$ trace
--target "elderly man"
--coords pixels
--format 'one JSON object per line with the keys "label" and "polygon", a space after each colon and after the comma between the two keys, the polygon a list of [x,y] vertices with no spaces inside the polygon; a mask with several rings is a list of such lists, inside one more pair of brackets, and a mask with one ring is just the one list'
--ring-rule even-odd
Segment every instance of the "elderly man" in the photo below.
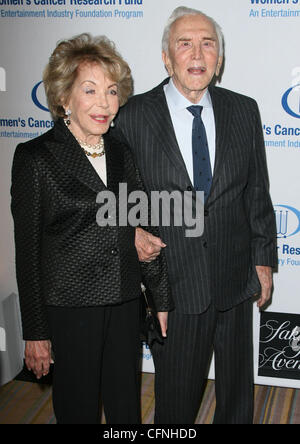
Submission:
{"label": "elderly man", "polygon": [[155,423],[163,424],[194,423],[200,405],[203,386],[213,349],[215,353],[216,402],[215,423],[252,423],[253,413],[252,297],[259,292],[258,307],[262,307],[271,297],[272,283],[272,269],[276,264],[276,234],[274,214],[268,190],[268,178],[262,129],[256,102],[250,98],[211,85],[213,78],[219,75],[223,59],[223,39],[221,30],[214,20],[196,10],[180,7],[173,12],[166,26],[163,38],[163,60],[170,77],[152,91],[133,97],[119,115],[118,126],[134,152],[148,192],[155,190],[204,191],[204,234],[200,237],[185,237],[185,227],[160,226],[161,240],[140,230],[135,237],[141,260],[152,260],[163,247],[167,258],[170,282],[176,309],[168,315],[159,313],[164,333],[168,326],[168,333],[163,345],[156,344],[153,349],[156,377],[155,387],[156,401]]}

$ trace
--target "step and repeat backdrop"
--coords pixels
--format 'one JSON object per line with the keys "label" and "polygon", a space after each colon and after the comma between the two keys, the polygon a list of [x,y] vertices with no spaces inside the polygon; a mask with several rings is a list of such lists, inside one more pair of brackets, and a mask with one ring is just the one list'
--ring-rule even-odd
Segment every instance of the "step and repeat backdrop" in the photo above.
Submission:
{"label": "step and repeat backdrop", "polygon": [[[211,16],[222,26],[225,37],[225,64],[220,86],[254,97],[259,105],[263,124],[272,196],[277,223],[278,241],[278,271],[274,277],[274,291],[272,304],[261,314],[254,306],[255,381],[259,384],[293,387],[300,387],[300,157],[300,0],[89,0],[0,0],[0,199],[1,217],[0,244],[0,385],[8,382],[22,369],[23,347],[15,276],[13,230],[10,206],[11,165],[16,145],[39,135],[51,128],[53,123],[48,111],[42,81],[42,71],[58,40],[84,32],[100,35],[105,34],[116,43],[118,49],[131,66],[136,94],[152,88],[167,76],[161,58],[161,35],[166,21],[175,7],[182,5],[199,9]],[[154,371],[151,353],[144,344],[143,353],[143,367],[145,371]],[[210,377],[214,378],[214,367],[212,362]]]}

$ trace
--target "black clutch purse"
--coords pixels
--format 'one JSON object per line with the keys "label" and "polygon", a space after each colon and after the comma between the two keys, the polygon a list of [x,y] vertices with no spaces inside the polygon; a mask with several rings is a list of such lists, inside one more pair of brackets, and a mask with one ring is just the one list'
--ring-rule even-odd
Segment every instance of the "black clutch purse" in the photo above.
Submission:
{"label": "black clutch purse", "polygon": [[141,340],[146,342],[150,348],[156,340],[159,344],[163,344],[163,338],[159,321],[156,315],[155,310],[151,307],[150,302],[150,296],[146,294],[146,290],[145,285],[141,284],[142,295],[141,302]]}

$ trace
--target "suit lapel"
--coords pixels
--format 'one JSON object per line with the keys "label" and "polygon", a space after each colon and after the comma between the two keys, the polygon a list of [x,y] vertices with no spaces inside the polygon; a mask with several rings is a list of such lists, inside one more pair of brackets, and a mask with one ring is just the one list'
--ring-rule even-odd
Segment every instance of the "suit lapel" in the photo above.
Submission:
{"label": "suit lapel", "polygon": [[220,89],[214,87],[210,87],[209,90],[212,100],[215,120],[216,132],[216,146],[215,163],[213,175],[213,181],[211,190],[210,195],[208,198],[209,201],[213,193],[215,187],[219,179],[222,168],[223,163],[230,145],[231,128],[232,110],[232,103],[227,100],[222,93]]}
{"label": "suit lapel", "polygon": [[55,157],[62,167],[74,176],[86,186],[97,192],[106,187],[80,147],[72,134],[66,127],[62,119],[61,119],[54,125],[54,142],[47,141],[46,144],[48,149]]}
{"label": "suit lapel", "polygon": [[153,134],[157,137],[157,141],[160,147],[164,150],[170,161],[177,169],[181,175],[184,174],[189,178],[185,163],[180,150],[176,137],[172,122],[163,87],[169,80],[168,78],[161,84],[145,96],[144,107],[145,115],[152,130]]}

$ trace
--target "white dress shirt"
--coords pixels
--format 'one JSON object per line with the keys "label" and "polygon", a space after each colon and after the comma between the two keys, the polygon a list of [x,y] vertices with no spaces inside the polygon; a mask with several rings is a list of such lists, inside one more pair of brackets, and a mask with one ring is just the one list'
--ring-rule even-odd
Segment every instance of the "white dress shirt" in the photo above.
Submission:
{"label": "white dress shirt", "polygon": [[170,78],[169,83],[164,86],[164,90],[171,117],[177,140],[183,158],[191,181],[194,183],[193,178],[193,166],[192,143],[192,130],[194,117],[187,109],[188,106],[199,105],[203,107],[201,116],[205,127],[209,150],[212,173],[213,173],[215,160],[215,144],[216,138],[215,121],[211,98],[208,89],[204,94],[199,103],[196,104],[192,103],[179,92]]}

